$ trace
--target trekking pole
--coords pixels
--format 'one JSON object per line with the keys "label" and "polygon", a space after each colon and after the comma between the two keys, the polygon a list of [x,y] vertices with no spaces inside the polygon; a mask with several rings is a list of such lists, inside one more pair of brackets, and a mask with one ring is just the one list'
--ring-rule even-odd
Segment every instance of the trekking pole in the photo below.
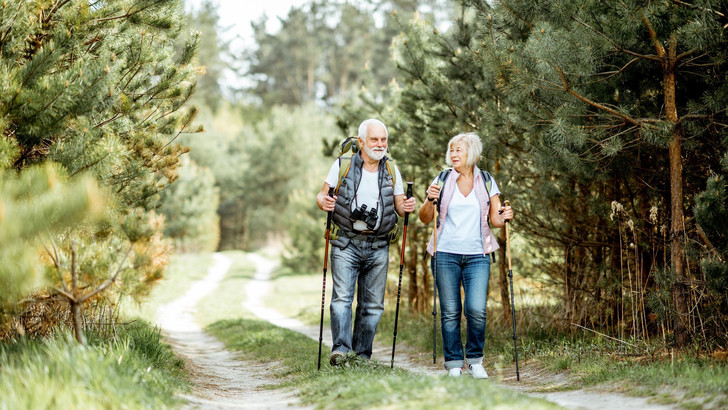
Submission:
{"label": "trekking pole", "polygon": [[[398,320],[401,290],[402,277],[405,253],[405,247],[408,223],[409,212],[405,212],[404,221],[403,237],[402,242],[401,254],[398,285],[397,302],[396,306],[394,330],[393,337],[393,342],[391,364],[390,368],[393,368],[395,353]],[[412,195],[413,182],[407,182],[407,189],[406,198],[409,199]]]}
{"label": "trekking pole", "polygon": [[[323,325],[324,313],[325,299],[326,277],[328,256],[329,238],[332,216],[332,210],[327,213],[327,220],[325,236],[325,249],[323,271],[323,277],[322,296],[321,305],[320,326],[319,337],[318,360],[318,370],[320,370],[321,364],[321,359],[323,332]],[[334,187],[329,187],[328,196],[333,196],[334,192]]]}
{"label": "trekking pole", "polygon": [[[510,280],[510,287],[511,309],[513,330],[514,350],[515,355],[516,367],[517,381],[521,381],[520,380],[517,344],[517,336],[515,312],[515,306],[513,284],[513,277],[511,265],[511,258],[509,234],[509,220],[505,220],[506,246],[508,265],[508,276]],[[509,206],[509,200],[504,201],[505,206]]]}
{"label": "trekking pole", "polygon": [[[437,265],[436,258],[437,248],[437,239],[438,219],[439,217],[437,212],[435,212],[435,221],[433,235],[433,243],[434,247],[432,259],[433,257],[433,309],[432,313],[433,317],[433,364],[436,364],[436,351],[437,331],[436,320],[437,310],[436,306],[437,300]],[[434,203],[435,209],[437,209],[438,199],[435,199]]]}

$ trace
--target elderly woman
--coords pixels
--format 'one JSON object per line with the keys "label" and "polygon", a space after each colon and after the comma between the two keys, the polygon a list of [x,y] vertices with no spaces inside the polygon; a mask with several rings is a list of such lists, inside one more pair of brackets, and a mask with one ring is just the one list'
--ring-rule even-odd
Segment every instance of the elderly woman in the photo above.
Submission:
{"label": "elderly woman", "polygon": [[[508,220],[513,218],[513,212],[509,206],[501,206],[498,186],[489,174],[480,170],[475,164],[480,160],[482,145],[479,137],[472,133],[458,134],[449,141],[445,161],[453,168],[441,172],[427,189],[427,199],[419,210],[419,219],[426,224],[433,220],[437,208],[439,218],[427,250],[432,256],[432,267],[439,295],[443,348],[445,361],[444,366],[450,376],[457,377],[461,375],[464,368],[475,378],[483,379],[489,376],[482,365],[485,336],[487,292],[491,264],[490,254],[499,247],[489,225],[500,228]],[[461,284],[464,290],[464,310],[467,327],[467,337],[464,355],[460,327],[463,305],[461,301]]]}

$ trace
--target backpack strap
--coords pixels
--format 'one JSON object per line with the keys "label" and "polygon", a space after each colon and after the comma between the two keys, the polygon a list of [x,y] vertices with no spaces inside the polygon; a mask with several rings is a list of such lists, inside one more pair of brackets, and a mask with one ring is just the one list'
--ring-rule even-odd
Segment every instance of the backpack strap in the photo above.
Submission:
{"label": "backpack strap", "polygon": [[391,170],[390,165],[391,159],[385,157],[386,159],[385,165],[388,172],[392,178],[393,187],[397,186],[396,185],[396,173]]}
{"label": "backpack strap", "polygon": [[443,189],[445,182],[449,176],[453,168],[449,168],[439,172],[437,178],[437,184],[440,188],[440,193],[436,205],[437,213],[440,214],[440,205],[442,201],[443,193]]}
{"label": "backpack strap", "polygon": [[490,191],[492,188],[492,177],[487,171],[481,170],[481,174],[486,191],[488,198],[488,205],[490,205]]}
{"label": "backpack strap", "polygon": [[[444,185],[452,170],[452,168],[447,168],[449,169],[444,170],[439,173],[437,178],[437,182],[441,189],[439,197],[436,206],[439,215],[440,209],[440,204],[442,201],[443,192],[442,188]],[[488,206],[490,203],[490,192],[492,188],[492,176],[487,171],[481,170],[481,174],[488,198]]]}
{"label": "backpack strap", "polygon": [[352,159],[351,157],[338,157],[339,165],[339,175],[337,184],[334,191],[334,194],[337,195],[342,181],[348,173],[351,165]]}

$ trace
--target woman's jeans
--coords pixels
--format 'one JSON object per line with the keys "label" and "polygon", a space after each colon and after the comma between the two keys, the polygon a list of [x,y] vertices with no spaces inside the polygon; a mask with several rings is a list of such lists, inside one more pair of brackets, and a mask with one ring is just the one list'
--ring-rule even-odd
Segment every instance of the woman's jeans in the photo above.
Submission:
{"label": "woman's jeans", "polygon": [[[461,255],[443,252],[437,252],[436,257],[431,260],[433,272],[436,276],[436,283],[438,288],[441,313],[441,324],[445,365],[445,370],[464,366],[464,357],[467,364],[478,364],[482,363],[485,338],[487,293],[490,270],[490,255]],[[461,315],[463,311],[460,288],[461,284],[464,290],[464,310],[467,327],[467,339],[464,356],[461,338]]]}
{"label": "woman's jeans", "polygon": [[[351,240],[344,250],[332,245],[331,256],[333,290],[330,308],[332,337],[333,341],[332,351],[339,351],[346,353],[352,350],[360,357],[371,358],[374,336],[384,308],[384,297],[388,265],[389,244],[383,241],[376,243],[355,240]],[[351,326],[353,297],[357,284],[357,305],[353,331]]]}

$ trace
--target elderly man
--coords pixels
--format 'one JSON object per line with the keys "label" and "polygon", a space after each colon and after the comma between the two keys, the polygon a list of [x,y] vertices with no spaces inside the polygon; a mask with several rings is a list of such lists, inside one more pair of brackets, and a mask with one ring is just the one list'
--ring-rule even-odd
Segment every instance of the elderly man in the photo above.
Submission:
{"label": "elderly man", "polygon": [[[331,242],[331,263],[333,283],[333,292],[330,309],[333,346],[329,361],[332,366],[345,365],[349,351],[366,360],[371,358],[374,335],[383,312],[390,234],[395,228],[399,217],[406,212],[413,212],[416,205],[414,197],[405,199],[400,172],[385,155],[388,144],[388,130],[380,120],[369,119],[362,122],[358,130],[359,151],[352,157],[349,171],[342,177],[337,196],[328,196],[329,188],[339,185],[339,160],[334,162],[316,199],[318,207],[325,212],[333,211],[335,238]],[[351,319],[352,301],[358,284],[356,315],[352,332]]]}

